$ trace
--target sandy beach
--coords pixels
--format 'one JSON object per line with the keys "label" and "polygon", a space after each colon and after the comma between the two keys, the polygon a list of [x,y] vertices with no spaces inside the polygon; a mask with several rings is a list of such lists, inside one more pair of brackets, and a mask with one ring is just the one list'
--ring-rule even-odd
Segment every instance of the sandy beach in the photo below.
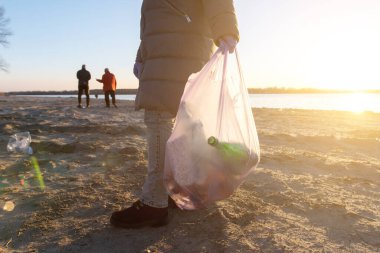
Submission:
{"label": "sandy beach", "polygon": [[[136,200],[143,184],[147,163],[145,133],[142,111],[135,111],[131,101],[118,101],[119,108],[106,108],[103,100],[92,99],[90,109],[76,109],[76,98],[40,98],[0,96],[0,252],[380,252],[380,114],[367,112],[359,113],[332,111],[261,109],[253,109],[260,141],[262,158],[258,167],[230,198],[216,203],[205,209],[193,211],[170,210],[170,223],[165,227],[134,229],[117,229],[109,225],[109,217],[113,211],[127,207]],[[39,186],[29,155],[8,153],[6,148],[10,135],[24,131],[31,132],[34,155],[38,161],[45,184],[44,190]],[[13,210],[3,210],[4,204],[12,202],[15,206]]]}

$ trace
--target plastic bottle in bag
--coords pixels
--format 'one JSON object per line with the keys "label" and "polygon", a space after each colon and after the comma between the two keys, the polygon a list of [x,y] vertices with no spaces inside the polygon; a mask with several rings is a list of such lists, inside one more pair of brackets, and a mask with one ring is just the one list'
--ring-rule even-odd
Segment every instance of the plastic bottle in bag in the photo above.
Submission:
{"label": "plastic bottle in bag", "polygon": [[21,132],[19,133],[13,134],[10,138],[8,143],[7,146],[7,151],[10,152],[20,152],[28,154],[33,154],[33,150],[30,146],[31,141],[31,137],[29,132]]}
{"label": "plastic bottle in bag", "polygon": [[[238,174],[245,170],[250,169],[250,165],[254,162],[256,163],[255,157],[251,157],[249,150],[242,144],[238,143],[234,143],[220,142],[216,137],[212,136],[208,138],[208,144],[216,148],[223,161],[225,169],[226,169],[234,174]],[[254,156],[256,155],[251,155]]]}

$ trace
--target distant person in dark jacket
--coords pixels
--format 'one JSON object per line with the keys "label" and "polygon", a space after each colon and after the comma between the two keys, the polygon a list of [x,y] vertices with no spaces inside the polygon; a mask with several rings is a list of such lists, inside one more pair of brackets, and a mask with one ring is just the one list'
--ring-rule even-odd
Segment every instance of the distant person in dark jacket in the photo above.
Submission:
{"label": "distant person in dark jacket", "polygon": [[90,98],[89,93],[89,80],[91,79],[91,75],[89,71],[87,70],[86,69],[86,65],[82,64],[82,69],[77,72],[78,84],[78,108],[82,108],[81,99],[83,92],[84,90],[86,97],[86,107],[89,107]]}
{"label": "distant person in dark jacket", "polygon": [[105,74],[103,74],[102,79],[96,79],[98,82],[103,83],[103,90],[105,97],[106,107],[108,107],[109,109],[110,105],[109,97],[111,94],[112,99],[112,103],[114,107],[117,107],[116,104],[115,94],[116,90],[116,86],[117,84],[116,79],[113,73],[110,72],[108,68],[105,69]]}

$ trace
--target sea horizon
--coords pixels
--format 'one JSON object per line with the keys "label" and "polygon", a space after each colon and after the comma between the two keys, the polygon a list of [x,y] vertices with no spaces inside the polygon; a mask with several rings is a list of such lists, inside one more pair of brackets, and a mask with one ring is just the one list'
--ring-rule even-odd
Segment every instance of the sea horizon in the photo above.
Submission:
{"label": "sea horizon", "polygon": [[[380,93],[300,93],[296,94],[288,93],[283,93],[279,94],[249,94],[249,103],[252,108],[262,108],[285,109],[293,109],[316,110],[348,111],[357,113],[366,112],[380,113]],[[18,96],[47,97],[76,98],[77,94],[45,94],[41,95],[16,95]],[[117,94],[116,99],[119,100],[128,100],[132,101],[136,98],[134,94]],[[90,99],[97,99],[99,100],[104,99],[104,94],[94,93],[90,94]]]}
{"label": "sea horizon", "polygon": [[[276,87],[269,87],[265,88],[247,88],[248,94],[337,94],[368,93],[380,93],[380,88],[379,90],[371,89],[360,89],[362,90],[354,89],[356,90],[348,89],[329,89],[303,88],[298,88]],[[77,94],[77,90],[40,90],[18,91],[0,91],[0,95],[60,95],[58,94],[65,95]],[[121,95],[137,94],[137,88],[125,88],[123,89],[117,89],[117,94]],[[101,94],[103,93],[102,89],[90,89],[90,93],[95,94]]]}

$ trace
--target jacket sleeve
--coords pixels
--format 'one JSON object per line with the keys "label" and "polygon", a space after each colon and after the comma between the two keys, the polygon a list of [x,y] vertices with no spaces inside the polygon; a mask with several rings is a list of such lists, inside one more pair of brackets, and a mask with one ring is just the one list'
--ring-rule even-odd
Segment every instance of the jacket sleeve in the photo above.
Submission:
{"label": "jacket sleeve", "polygon": [[[145,19],[144,12],[145,6],[144,8],[145,1],[143,1],[142,4],[141,9],[140,26],[140,41],[141,39],[142,41],[144,31],[145,29]],[[137,62],[142,63],[141,48],[141,40],[140,42],[139,47],[137,51],[136,56],[135,62]]]}
{"label": "jacket sleeve", "polygon": [[140,50],[141,46],[141,41],[139,47],[140,48],[138,48],[135,61],[136,62],[142,63],[141,48]]}
{"label": "jacket sleeve", "polygon": [[226,35],[234,36],[238,42],[239,40],[239,33],[237,21],[233,0],[202,0],[203,2],[204,12],[207,19],[209,23],[212,33],[213,39],[217,46],[220,38]]}

